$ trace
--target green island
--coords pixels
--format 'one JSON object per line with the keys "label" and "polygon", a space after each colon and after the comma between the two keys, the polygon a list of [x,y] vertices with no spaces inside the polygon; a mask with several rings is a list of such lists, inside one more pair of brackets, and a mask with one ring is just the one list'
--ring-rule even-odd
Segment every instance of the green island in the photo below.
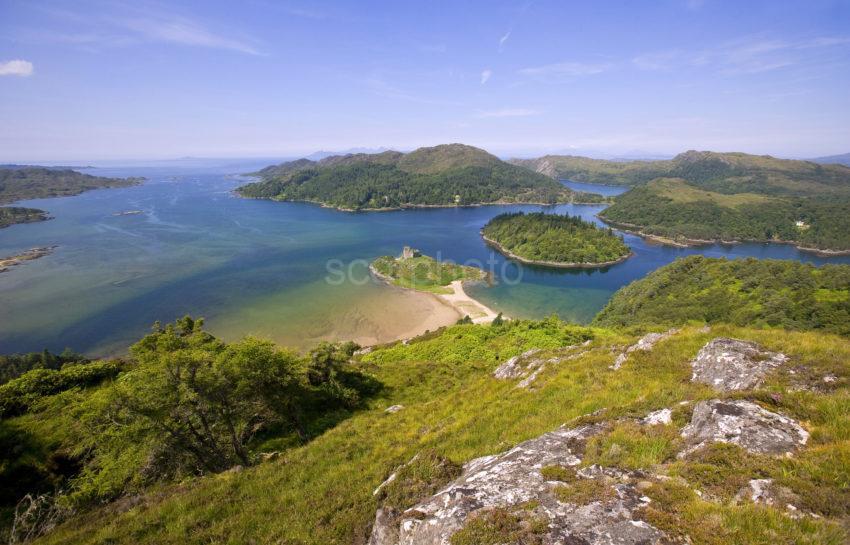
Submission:
{"label": "green island", "polygon": [[[21,200],[77,195],[89,190],[105,188],[127,187],[141,183],[142,178],[114,178],[95,176],[78,172],[64,167],[48,167],[21,165],[0,165],[0,205]],[[0,207],[0,228],[7,227],[13,224],[49,220],[47,212],[38,209],[18,207]]]}
{"label": "green island", "polygon": [[521,203],[542,203],[546,204],[574,202],[593,203],[606,201],[601,195],[574,192],[555,180],[508,163],[478,148],[460,144],[449,144],[415,150],[409,153],[391,151],[375,154],[356,154],[330,157],[317,161],[303,159],[268,167],[255,173],[262,180],[238,188],[237,193],[243,197],[287,201],[305,201],[345,210],[382,210],[415,207]]}
{"label": "green island", "polygon": [[440,294],[451,294],[454,290],[449,286],[456,281],[479,281],[486,280],[488,276],[486,272],[479,268],[440,261],[428,256],[422,255],[417,251],[406,247],[401,257],[382,256],[374,260],[370,265],[370,269],[376,276],[400,287]]}
{"label": "green island", "polygon": [[631,249],[610,228],[604,229],[577,216],[541,213],[519,213],[500,214],[491,219],[482,230],[484,240],[509,257],[525,263],[555,267],[574,268],[607,266],[622,262],[631,255]]}
{"label": "green island", "polygon": [[44,211],[39,209],[23,207],[0,207],[0,229],[15,224],[42,221],[49,219],[48,214]]}
{"label": "green island", "polygon": [[[532,498],[520,503],[508,500],[455,521],[449,543],[546,543],[551,527],[574,519],[605,530],[608,518],[593,518],[594,511],[618,508],[630,530],[694,545],[847,544],[850,515],[850,347],[847,315],[850,265],[815,267],[782,261],[723,260],[689,257],[622,289],[590,327],[564,323],[556,318],[455,325],[406,341],[360,350],[352,343],[322,343],[303,355],[251,337],[226,343],[205,331],[202,321],[187,317],[170,324],[158,324],[121,359],[89,361],[71,352],[58,356],[48,352],[0,358],[0,517],[12,542],[47,544],[193,544],[231,542],[322,544],[366,543],[372,535],[434,521],[442,501],[433,495],[453,481],[476,493]],[[714,441],[695,434],[694,421],[710,426],[718,410],[727,418],[742,418],[742,432],[758,434],[764,424],[776,443],[743,437]],[[697,370],[727,360],[731,349],[740,365],[730,383],[697,377]],[[506,452],[522,442],[535,456],[496,466]],[[474,471],[487,471],[488,479],[465,480],[463,464],[483,456]],[[541,505],[557,506],[569,515],[551,520]],[[622,497],[636,499],[626,509]]]}
{"label": "green island", "polygon": [[645,161],[617,162],[565,156],[550,156],[535,160],[521,160],[514,163],[547,175],[583,182],[630,186],[631,190],[615,199],[613,204],[600,213],[599,217],[613,225],[668,243],[687,245],[718,241],[731,242],[748,241],[790,243],[802,249],[828,254],[850,252],[850,168],[837,164],[826,164],[736,153],[723,153],[688,151],[668,161]]}

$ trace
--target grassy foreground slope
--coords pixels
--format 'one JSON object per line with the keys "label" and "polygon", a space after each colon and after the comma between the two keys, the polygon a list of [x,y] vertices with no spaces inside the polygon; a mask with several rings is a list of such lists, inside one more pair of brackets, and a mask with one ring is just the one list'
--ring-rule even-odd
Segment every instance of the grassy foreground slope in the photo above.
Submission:
{"label": "grassy foreground slope", "polygon": [[[677,430],[688,416],[686,409],[675,414],[673,423],[647,435],[619,426],[592,446],[596,456],[615,467],[643,467],[662,474],[687,475],[691,487],[713,491],[701,498],[691,493],[653,497],[667,510],[667,524],[696,544],[842,544],[849,536],[839,523],[850,514],[848,479],[850,472],[850,346],[845,339],[820,333],[772,331],[720,326],[709,332],[689,327],[649,352],[637,352],[626,366],[615,372],[609,368],[616,352],[638,338],[601,329],[575,327],[551,320],[540,322],[515,322],[501,326],[454,326],[437,335],[373,352],[352,365],[384,385],[365,407],[302,446],[286,449],[279,458],[249,468],[154,487],[143,493],[76,517],[38,542],[43,543],[183,544],[220,543],[364,544],[379,501],[371,493],[399,464],[428,449],[457,462],[506,450],[517,443],[601,409],[605,418],[636,416],[683,401],[717,397],[708,386],[691,383],[689,361],[704,343],[720,335],[756,341],[769,349],[783,351],[815,376],[828,373],[840,377],[827,392],[800,391],[793,386],[798,377],[777,372],[761,390],[738,394],[805,422],[813,437],[808,446],[793,458],[763,459],[732,450],[715,453],[708,469],[702,461],[682,462],[673,458]],[[507,358],[531,348],[553,349],[591,339],[584,356],[546,368],[530,391],[491,377],[492,370]],[[751,474],[775,477],[801,497],[797,505],[824,517],[793,520],[777,508],[732,501],[736,483],[744,483]],[[405,409],[391,414],[383,409],[398,403]]]}
{"label": "grassy foreground slope", "polygon": [[525,262],[557,266],[589,266],[611,264],[626,259],[631,253],[629,247],[609,229],[600,228],[591,222],[585,221],[576,216],[540,213],[505,213],[492,218],[482,229],[482,236],[489,242],[510,256]]}
{"label": "grassy foreground slope", "polygon": [[349,210],[385,209],[418,206],[450,206],[497,203],[513,203],[600,202],[602,196],[576,193],[547,177],[505,162],[481,149],[459,143],[419,149],[407,154],[391,151],[375,154],[359,154],[329,157],[316,162],[305,159],[268,167],[256,173],[262,180],[237,189],[243,197],[295,201],[306,201]]}
{"label": "grassy foreground slope", "polygon": [[691,321],[711,324],[720,322],[753,327],[779,327],[791,330],[821,330],[850,337],[850,265],[827,265],[819,267],[794,261],[711,258],[696,255],[679,259],[618,290],[594,320],[594,325],[613,327],[649,325],[682,325]]}

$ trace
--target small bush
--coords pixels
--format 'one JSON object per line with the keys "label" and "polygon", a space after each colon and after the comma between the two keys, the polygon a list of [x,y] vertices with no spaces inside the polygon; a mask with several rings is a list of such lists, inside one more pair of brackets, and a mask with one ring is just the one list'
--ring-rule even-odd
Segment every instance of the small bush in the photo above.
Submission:
{"label": "small bush", "polygon": [[497,508],[475,514],[468,519],[465,526],[451,537],[450,545],[500,545],[504,544],[519,545],[543,545],[543,540],[548,528],[548,523],[546,518],[534,515],[526,510],[509,510],[502,508]]}
{"label": "small bush", "polygon": [[604,482],[603,478],[598,479],[577,479],[569,484],[556,486],[554,492],[559,501],[566,503],[572,503],[578,505],[586,505],[595,501],[606,501],[614,496],[614,489],[608,484]]}

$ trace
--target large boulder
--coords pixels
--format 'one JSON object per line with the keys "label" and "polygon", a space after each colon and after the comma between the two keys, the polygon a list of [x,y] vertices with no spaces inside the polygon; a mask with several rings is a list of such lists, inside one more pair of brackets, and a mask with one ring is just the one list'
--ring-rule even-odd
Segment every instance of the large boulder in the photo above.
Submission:
{"label": "large boulder", "polygon": [[397,518],[378,513],[369,545],[449,545],[452,535],[464,528],[467,523],[502,509],[532,509],[528,515],[544,521],[542,541],[548,544],[577,545],[650,545],[664,542],[666,535],[659,530],[633,516],[633,512],[649,502],[624,475],[609,475],[600,467],[585,468],[576,473],[576,479],[595,479],[604,492],[599,499],[575,504],[558,496],[556,490],[560,483],[546,480],[540,470],[547,466],[575,467],[580,464],[585,445],[589,438],[607,429],[607,424],[589,424],[570,429],[562,428],[525,442],[501,454],[474,459],[465,465],[462,474],[439,492],[404,512]]}
{"label": "large boulder", "polygon": [[785,454],[795,451],[807,442],[809,434],[794,420],[786,416],[768,411],[754,403],[742,400],[712,400],[696,403],[691,421],[682,431],[687,447],[679,456],[685,456],[711,442],[722,442],[735,444],[753,453],[770,454]]}
{"label": "large boulder", "polygon": [[787,361],[788,357],[783,354],[764,350],[758,345],[751,342],[727,338],[717,338],[706,344],[691,362],[693,370],[692,381],[708,384],[721,391],[745,390],[760,386],[769,372]]}

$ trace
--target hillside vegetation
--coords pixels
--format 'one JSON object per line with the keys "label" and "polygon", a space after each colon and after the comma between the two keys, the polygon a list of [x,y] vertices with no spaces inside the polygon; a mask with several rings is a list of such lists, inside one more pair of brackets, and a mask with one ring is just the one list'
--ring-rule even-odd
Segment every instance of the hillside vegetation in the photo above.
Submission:
{"label": "hillside vegetation", "polygon": [[779,327],[791,330],[819,330],[850,336],[850,265],[826,265],[820,268],[795,261],[763,260],[752,258],[732,260],[690,256],[675,261],[620,289],[593,321],[594,325],[610,327],[649,325],[681,325],[693,321],[701,323],[728,323],[742,326]]}
{"label": "hillside vegetation", "polygon": [[239,187],[238,192],[244,197],[294,201],[307,201],[348,210],[384,209],[417,206],[448,206],[499,203],[601,202],[602,196],[575,193],[554,180],[507,163],[480,149],[459,144],[451,144],[419,149],[407,154],[391,151],[375,154],[359,154],[329,157],[316,162],[304,159],[269,167],[256,173],[262,181]]}
{"label": "hillside vegetation", "polygon": [[717,240],[728,241],[790,242],[800,247],[822,250],[850,250],[850,198],[827,198],[823,197],[797,198],[770,197],[753,193],[726,194],[700,190],[680,179],[658,179],[644,186],[637,187],[617,197],[614,203],[599,214],[600,218],[612,224],[639,231],[643,234],[660,236],[686,243]]}
{"label": "hillside vegetation", "polygon": [[850,251],[850,167],[737,153],[723,153],[688,151],[669,161],[614,162],[567,156],[549,156],[534,160],[519,160],[514,163],[551,176],[585,182],[630,186],[632,190],[616,198],[614,204],[599,215],[602,219],[619,226],[682,243],[719,240],[732,241],[790,242],[806,249]]}
{"label": "hillside vegetation", "polygon": [[614,234],[611,229],[603,229],[576,216],[540,213],[520,213],[501,214],[490,220],[482,230],[482,234],[488,242],[494,243],[499,250],[523,261],[541,264],[568,266],[588,266],[612,263],[628,257],[631,252],[620,236]]}
{"label": "hillside vegetation", "polygon": [[[847,543],[850,509],[850,342],[817,322],[780,322],[778,329],[766,318],[741,327],[722,323],[725,316],[706,317],[700,305],[686,303],[691,296],[705,303],[730,284],[739,298],[732,303],[762,312],[780,283],[793,303],[781,308],[817,315],[825,308],[846,309],[849,267],[814,268],[788,262],[733,262],[689,258],[687,272],[643,286],[640,307],[677,306],[670,298],[684,298],[684,311],[673,318],[635,312],[624,328],[573,326],[555,319],[502,321],[497,325],[457,325],[404,342],[358,352],[355,344],[322,344],[304,356],[252,338],[226,343],[203,331],[202,322],[186,318],[155,330],[131,348],[131,359],[29,371],[0,387],[7,412],[0,421],[2,500],[10,521],[16,501],[27,492],[45,494],[19,505],[15,538],[30,530],[38,543],[186,544],[221,543],[349,544],[367,542],[378,509],[401,512],[421,503],[462,473],[462,464],[480,456],[503,454],[517,444],[565,426],[599,426],[583,444],[576,466],[548,465],[522,473],[541,473],[560,508],[599,513],[622,492],[652,499],[629,513],[625,528],[654,528],[678,542],[700,545],[839,545]],[[793,444],[793,453],[754,452],[745,445],[710,441],[693,447],[684,431],[707,401],[779,416],[804,428],[806,441]],[[451,543],[542,543],[546,527],[534,502],[522,502],[469,518],[451,539]],[[692,361],[717,339],[759,349],[748,365],[766,367],[762,379],[734,392],[693,380]],[[777,491],[776,502],[748,495],[754,480]],[[656,336],[644,333],[691,320],[699,323]],[[643,418],[667,408],[667,418],[648,425]],[[614,311],[606,309],[596,323],[608,322]],[[668,283],[681,282],[683,293],[669,291]],[[728,320],[748,320],[731,309]],[[636,296],[634,284],[619,295]],[[409,510],[411,521],[428,514]]]}

